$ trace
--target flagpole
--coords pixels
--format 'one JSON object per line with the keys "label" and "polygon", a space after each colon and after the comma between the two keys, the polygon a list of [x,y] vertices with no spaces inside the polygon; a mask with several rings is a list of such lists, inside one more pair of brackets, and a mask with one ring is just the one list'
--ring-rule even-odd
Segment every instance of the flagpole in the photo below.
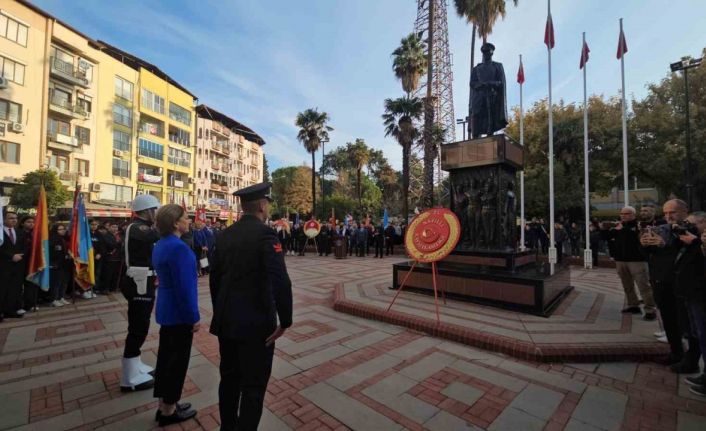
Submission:
{"label": "flagpole", "polygon": [[[525,215],[525,198],[524,175],[524,166],[520,173],[520,203],[521,207],[520,210],[521,224],[520,247],[520,251],[525,251],[525,228],[526,224]],[[523,83],[520,83],[520,145],[524,148],[524,136],[523,113]],[[519,55],[521,68],[522,66],[522,54]]]}
{"label": "flagpole", "polygon": [[[629,185],[628,162],[627,128],[626,107],[625,85],[624,62],[625,53],[622,53],[620,57],[621,63],[622,101],[622,134],[623,156],[624,195],[624,207],[629,205],[629,195],[628,191]],[[623,19],[619,18],[620,26],[621,43],[622,43],[623,31]]]}
{"label": "flagpole", "polygon": [[[557,259],[555,243],[554,212],[554,159],[553,136],[552,89],[552,76],[551,57],[552,43],[547,44],[548,54],[548,82],[549,86],[548,97],[548,119],[549,175],[549,212],[550,210],[549,220],[550,240],[548,260],[550,264],[550,275],[553,275],[555,271],[555,266]],[[550,0],[548,0],[548,17],[551,17]],[[552,35],[553,33],[553,22],[552,24]]]}
{"label": "flagpole", "polygon": [[585,32],[582,33],[582,42],[583,88],[584,116],[583,114],[584,128],[584,189],[585,211],[585,239],[584,262],[584,267],[588,269],[592,268],[592,254],[590,244],[590,234],[589,230],[590,218],[589,181],[589,160],[588,137],[588,116],[587,93],[587,58]]}

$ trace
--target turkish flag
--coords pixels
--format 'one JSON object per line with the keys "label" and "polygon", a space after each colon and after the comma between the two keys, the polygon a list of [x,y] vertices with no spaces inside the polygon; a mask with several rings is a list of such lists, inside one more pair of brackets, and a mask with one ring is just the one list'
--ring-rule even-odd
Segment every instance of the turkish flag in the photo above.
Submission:
{"label": "turkish flag", "polygon": [[519,70],[518,68],[517,77],[517,82],[522,85],[525,81],[525,77],[524,72],[523,65],[522,61],[520,61]]}
{"label": "turkish flag", "polygon": [[619,37],[619,41],[616,55],[617,59],[621,59],[624,54],[628,52],[628,49],[624,33],[621,29]]}
{"label": "turkish flag", "polygon": [[580,69],[582,69],[585,65],[589,59],[589,56],[590,50],[586,42],[584,40],[583,44],[580,61]]}
{"label": "turkish flag", "polygon": [[555,42],[553,22],[551,14],[549,12],[545,28],[544,42],[550,50],[555,46]]}

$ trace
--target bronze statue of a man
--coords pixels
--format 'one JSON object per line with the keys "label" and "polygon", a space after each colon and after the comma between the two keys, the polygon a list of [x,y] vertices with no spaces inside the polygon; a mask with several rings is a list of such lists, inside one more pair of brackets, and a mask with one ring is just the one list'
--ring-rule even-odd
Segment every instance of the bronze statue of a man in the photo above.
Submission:
{"label": "bronze statue of a man", "polygon": [[492,61],[492,56],[495,49],[494,44],[486,43],[480,48],[483,55],[483,62],[472,68],[471,81],[471,86],[473,90],[472,99],[472,113],[471,117],[473,133],[473,138],[477,138],[483,135],[491,135],[507,126],[506,93],[506,86],[504,70],[501,63]]}

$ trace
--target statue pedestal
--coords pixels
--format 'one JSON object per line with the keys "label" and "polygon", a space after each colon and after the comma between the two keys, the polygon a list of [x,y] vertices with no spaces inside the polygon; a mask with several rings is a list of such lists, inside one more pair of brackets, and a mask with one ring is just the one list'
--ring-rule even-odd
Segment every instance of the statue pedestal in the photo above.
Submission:
{"label": "statue pedestal", "polygon": [[[472,301],[547,317],[571,289],[568,267],[556,265],[554,275],[549,275],[549,265],[538,262],[535,251],[517,251],[518,226],[515,209],[519,202],[519,189],[516,185],[516,170],[523,167],[523,148],[504,134],[441,145],[441,168],[450,172],[451,194],[451,207],[461,223],[461,238],[455,251],[438,264],[438,286],[453,298]],[[418,264],[404,286],[426,293],[432,293],[431,264]],[[393,288],[397,288],[411,266],[411,261],[393,265]]]}

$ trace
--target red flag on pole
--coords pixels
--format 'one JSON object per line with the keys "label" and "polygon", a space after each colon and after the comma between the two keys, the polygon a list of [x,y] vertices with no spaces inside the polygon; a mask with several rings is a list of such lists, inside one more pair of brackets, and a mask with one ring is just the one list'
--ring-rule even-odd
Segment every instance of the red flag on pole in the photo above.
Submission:
{"label": "red flag on pole", "polygon": [[517,75],[517,82],[522,85],[525,81],[525,77],[524,73],[523,64],[521,60],[520,59],[520,63]]}
{"label": "red flag on pole", "polygon": [[549,12],[545,28],[544,42],[550,50],[555,46],[555,42],[553,22],[551,14]]}
{"label": "red flag on pole", "polygon": [[624,54],[628,52],[628,48],[626,42],[625,36],[621,26],[621,28],[619,38],[619,40],[616,57],[617,59],[621,59]]}
{"label": "red flag on pole", "polygon": [[584,40],[583,44],[580,61],[580,69],[584,69],[583,68],[588,61],[589,60],[589,56],[590,50],[586,42]]}

